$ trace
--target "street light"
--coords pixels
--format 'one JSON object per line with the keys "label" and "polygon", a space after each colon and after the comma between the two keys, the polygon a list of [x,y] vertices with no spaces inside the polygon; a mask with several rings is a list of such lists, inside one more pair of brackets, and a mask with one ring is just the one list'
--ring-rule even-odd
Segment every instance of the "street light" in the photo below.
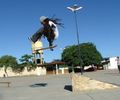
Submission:
{"label": "street light", "polygon": [[[79,53],[78,56],[79,54],[79,59],[82,61],[81,59],[80,52],[80,48],[79,43],[80,45],[79,39],[79,35],[78,28],[77,19],[76,12],[84,7],[81,7],[77,6],[77,4],[74,5],[70,7],[67,7],[67,9],[71,10],[74,14],[75,21],[76,29],[77,38],[78,46],[78,50],[79,48],[78,53]],[[82,64],[80,66],[81,70],[81,74],[82,76],[83,72]],[[81,63],[82,63],[83,62],[81,62]]]}

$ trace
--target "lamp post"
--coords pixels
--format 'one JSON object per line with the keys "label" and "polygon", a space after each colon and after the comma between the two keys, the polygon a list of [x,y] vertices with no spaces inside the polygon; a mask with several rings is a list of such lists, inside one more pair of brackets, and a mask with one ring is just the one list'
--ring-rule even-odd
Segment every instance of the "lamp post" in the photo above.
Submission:
{"label": "lamp post", "polygon": [[[78,45],[78,55],[80,60],[83,61],[81,59],[80,52],[80,48],[79,43],[80,45],[79,38],[79,34],[78,30],[77,17],[76,12],[81,9],[83,8],[81,7],[80,7],[75,4],[76,5],[70,6],[72,7],[67,7],[67,9],[71,10],[74,14],[75,23],[76,27],[76,32]],[[82,64],[80,66],[81,70],[81,74],[82,76],[83,72]],[[82,62],[81,61],[81,63],[82,63]]]}

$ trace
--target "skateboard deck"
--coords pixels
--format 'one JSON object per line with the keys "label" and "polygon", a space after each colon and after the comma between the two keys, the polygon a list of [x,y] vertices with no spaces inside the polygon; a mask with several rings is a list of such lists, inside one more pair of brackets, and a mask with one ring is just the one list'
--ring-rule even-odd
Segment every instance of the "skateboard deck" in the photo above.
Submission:
{"label": "skateboard deck", "polygon": [[55,46],[51,46],[42,48],[35,50],[36,51],[49,49],[57,47],[57,45],[53,45]]}

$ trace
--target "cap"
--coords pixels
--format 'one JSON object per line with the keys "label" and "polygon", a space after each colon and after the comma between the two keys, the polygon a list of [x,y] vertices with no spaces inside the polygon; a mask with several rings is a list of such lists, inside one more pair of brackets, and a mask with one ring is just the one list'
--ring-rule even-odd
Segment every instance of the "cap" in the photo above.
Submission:
{"label": "cap", "polygon": [[41,16],[40,18],[40,22],[42,22],[46,19],[48,18],[45,16]]}

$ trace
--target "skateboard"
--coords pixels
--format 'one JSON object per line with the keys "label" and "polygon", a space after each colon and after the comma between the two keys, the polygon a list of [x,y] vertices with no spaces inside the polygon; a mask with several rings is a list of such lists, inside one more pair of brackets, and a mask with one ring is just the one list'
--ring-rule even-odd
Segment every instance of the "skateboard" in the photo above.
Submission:
{"label": "skateboard", "polygon": [[46,47],[35,50],[36,51],[49,49],[53,49],[53,48],[57,47],[57,45],[53,45],[53,46]]}

